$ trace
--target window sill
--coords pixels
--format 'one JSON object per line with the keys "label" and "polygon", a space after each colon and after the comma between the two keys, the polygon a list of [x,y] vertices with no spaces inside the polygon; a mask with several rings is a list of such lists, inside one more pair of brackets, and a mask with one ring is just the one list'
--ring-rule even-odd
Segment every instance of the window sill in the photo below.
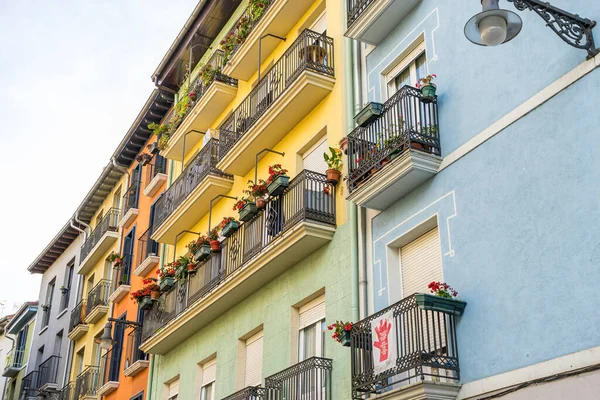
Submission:
{"label": "window sill", "polygon": [[68,309],[69,308],[66,308],[60,312],[57,316],[56,318],[59,319],[65,314],[67,313]]}
{"label": "window sill", "polygon": [[40,330],[39,335],[43,334],[44,332],[48,330],[48,325],[45,326]]}

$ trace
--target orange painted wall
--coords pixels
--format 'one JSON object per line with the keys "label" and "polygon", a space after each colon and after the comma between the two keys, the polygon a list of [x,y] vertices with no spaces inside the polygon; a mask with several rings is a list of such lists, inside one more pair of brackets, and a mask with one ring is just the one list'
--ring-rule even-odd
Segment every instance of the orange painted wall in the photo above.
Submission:
{"label": "orange painted wall", "polygon": [[[139,214],[128,225],[123,227],[122,235],[123,239],[131,230],[135,226],[135,236],[133,256],[130,279],[131,293],[135,292],[143,287],[143,277],[139,277],[133,274],[133,272],[143,260],[140,256],[139,251],[140,244],[139,239],[149,227],[150,207],[165,189],[166,183],[161,186],[152,197],[147,196],[143,193],[151,178],[150,174],[151,168],[150,164],[154,164],[154,157],[149,165],[143,166],[141,172],[141,181],[138,205]],[[119,386],[117,390],[102,398],[108,400],[120,400],[129,399],[135,395],[143,391],[145,400],[149,367],[132,377],[127,377],[123,375],[124,366],[127,355],[127,345],[128,335],[132,329],[126,329],[125,332],[121,360],[119,380]],[[114,303],[114,308],[112,314],[114,318],[118,318],[126,312],[126,316],[127,320],[137,320],[138,306],[131,298],[129,294],[118,302]],[[156,268],[153,268],[145,277],[156,277]],[[128,171],[131,178],[131,172],[138,164],[136,160]],[[149,143],[152,143],[157,138],[153,137]],[[148,153],[146,147],[141,153]],[[123,252],[122,243],[121,245],[121,253]]]}

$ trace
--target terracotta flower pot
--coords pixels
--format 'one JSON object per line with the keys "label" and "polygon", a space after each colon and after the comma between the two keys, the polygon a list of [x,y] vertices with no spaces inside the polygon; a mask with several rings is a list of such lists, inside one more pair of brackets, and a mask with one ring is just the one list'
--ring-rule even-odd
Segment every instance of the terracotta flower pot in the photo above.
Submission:
{"label": "terracotta flower pot", "polygon": [[192,272],[196,270],[196,265],[193,263],[189,263],[187,266],[187,268],[188,272]]}
{"label": "terracotta flower pot", "polygon": [[160,296],[160,291],[152,291],[151,294],[151,299],[154,300],[158,300]]}
{"label": "terracotta flower pot", "polygon": [[341,172],[337,170],[332,169],[328,169],[326,172],[327,177],[325,181],[329,184],[336,185],[339,181],[341,176]]}
{"label": "terracotta flower pot", "polygon": [[340,141],[340,147],[344,154],[349,154],[347,153],[348,147],[348,139],[349,138],[345,137]]}
{"label": "terracotta flower pot", "polygon": [[210,243],[211,251],[214,252],[220,252],[221,250],[221,245],[219,240],[211,240]]}
{"label": "terracotta flower pot", "polygon": [[263,198],[256,198],[255,201],[257,209],[265,209],[267,205],[267,199]]}

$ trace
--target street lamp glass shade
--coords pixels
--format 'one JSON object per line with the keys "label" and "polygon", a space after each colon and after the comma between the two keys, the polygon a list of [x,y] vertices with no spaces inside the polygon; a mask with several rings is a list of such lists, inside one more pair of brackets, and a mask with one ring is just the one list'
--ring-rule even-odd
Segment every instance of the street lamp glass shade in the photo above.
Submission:
{"label": "street lamp glass shade", "polygon": [[101,348],[105,350],[109,350],[116,342],[112,339],[111,330],[113,325],[109,322],[107,322],[104,328],[103,333],[99,340],[99,344]]}
{"label": "street lamp glass shade", "polygon": [[481,12],[470,19],[466,24],[464,30],[465,36],[472,42],[478,45],[487,46],[496,46],[508,42],[518,35],[522,27],[522,21],[519,15],[509,10],[495,9]]}

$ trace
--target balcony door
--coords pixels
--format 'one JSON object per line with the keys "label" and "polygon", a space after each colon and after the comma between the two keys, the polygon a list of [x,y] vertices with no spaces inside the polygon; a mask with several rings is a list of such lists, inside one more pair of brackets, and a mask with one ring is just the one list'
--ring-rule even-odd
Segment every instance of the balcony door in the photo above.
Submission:
{"label": "balcony door", "polygon": [[[114,324],[114,336],[115,344],[111,347],[112,355],[110,360],[110,364],[109,377],[108,381],[113,381],[118,382],[119,378],[119,374],[121,358],[124,340],[124,335],[125,325],[121,323],[119,324]],[[118,319],[123,320],[127,319],[126,318],[126,314],[124,314]]]}
{"label": "balcony door", "polygon": [[125,237],[123,244],[123,250],[124,262],[122,267],[123,269],[120,275],[120,281],[125,284],[129,284],[132,264],[133,260],[134,245],[135,233],[136,229],[134,226]]}
{"label": "balcony door", "polygon": [[[325,357],[325,341],[326,335],[325,312],[325,299],[322,295],[299,309],[299,344],[298,361],[301,362],[313,357]],[[316,376],[309,377],[301,375],[298,378],[298,382],[295,383],[298,393],[297,399],[311,399],[322,400],[326,399],[326,395],[325,376],[318,373]],[[287,388],[284,392],[291,392]]]}

